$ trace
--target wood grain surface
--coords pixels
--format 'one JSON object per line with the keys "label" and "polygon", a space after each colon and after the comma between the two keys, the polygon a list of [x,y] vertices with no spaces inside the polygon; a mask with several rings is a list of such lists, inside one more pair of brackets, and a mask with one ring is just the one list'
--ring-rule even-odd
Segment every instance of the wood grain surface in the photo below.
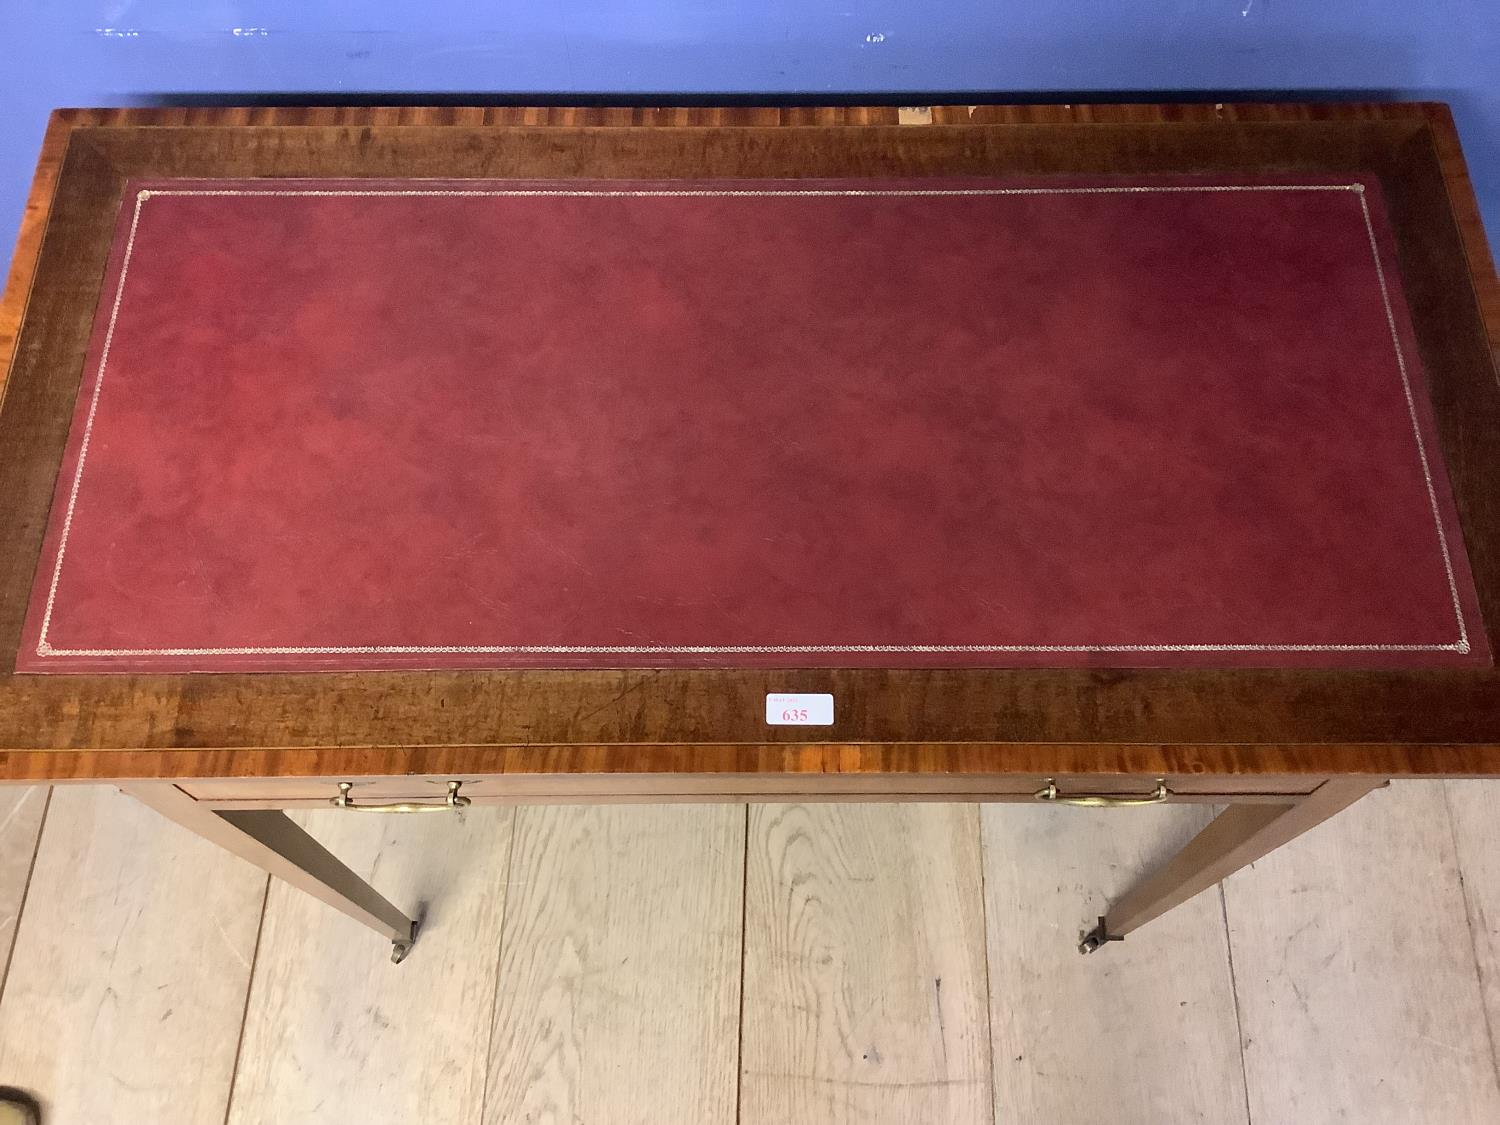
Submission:
{"label": "wood grain surface", "polygon": [[[0,1012],[0,1071],[7,1083],[37,1092],[48,1122],[146,1122],[189,1125],[221,1120],[228,1095],[267,881],[262,873],[166,822],[125,796],[104,788],[77,788],[54,794],[32,881],[45,892],[30,896],[17,936]],[[93,987],[102,973],[111,976],[109,988]]]}
{"label": "wood grain surface", "polygon": [[[1413,1119],[1463,1125],[1500,1120],[1500,1087],[1442,783],[1426,782],[1402,786],[1400,831],[1394,831],[1386,794],[1378,793],[1285,848],[1226,880],[1223,886],[1242,1028],[1246,1082],[1252,1118],[1257,1121],[1358,1121],[1375,1125],[1403,1125]],[[1370,908],[1401,899],[1401,909]]]}
{"label": "wood grain surface", "polygon": [[[810,1044],[817,990],[788,995],[784,980],[848,983],[836,1006],[862,1011],[864,1039],[885,1045],[926,1043],[917,1032],[936,1023],[902,1002],[871,1010],[853,1001],[905,990],[878,987],[869,974],[925,972],[936,941],[954,933],[953,899],[984,903],[989,1002],[945,1009],[947,1043],[994,1044],[994,1121],[1116,1122],[1137,1125],[1309,1122],[1439,1123],[1495,1120],[1495,1065],[1482,1024],[1500,1018],[1493,981],[1497,901],[1493,782],[1398,783],[1230,881],[1233,939],[1212,893],[1091,958],[1072,951],[1078,931],[1113,893],[1178,845],[1208,810],[1166,809],[1129,814],[1051,809],[982,812],[983,863],[936,859],[948,840],[921,836],[930,863],[967,882],[920,895],[900,872],[827,894],[830,859],[906,838],[912,809],[863,805],[856,825],[825,806],[790,855],[806,858],[754,876],[768,901],[803,903],[807,920],[859,910],[828,966],[781,966],[745,992],[746,1012],[798,1007],[756,1033],[764,1044]],[[489,1004],[523,982],[497,975],[502,932],[510,965],[559,966],[563,934],[598,972],[551,975],[552,1000],[519,1005],[564,1012],[568,994],[656,1013],[661,1022],[703,1017],[715,988],[696,961],[674,976],[677,955],[653,909],[583,906],[577,926],[519,866],[507,877],[504,812],[470,813],[463,826],[326,814],[301,822],[405,901],[430,898],[429,932],[402,966],[390,966],[376,937],[273,887],[257,948],[254,920],[222,912],[237,870],[248,873],[252,909],[264,881],[126,799],[78,787],[60,789],[22,918],[17,961],[0,998],[0,1068],[44,1097],[55,1123],[387,1121],[424,1098],[425,1119],[525,1124],[527,1108],[554,1104],[561,1068],[544,1049],[484,1096],[503,1105],[485,1118],[465,1111],[489,1058]],[[660,1105],[685,1115],[599,1113],[588,1121],[704,1120],[697,1107],[735,1105],[737,1017],[732,1010],[713,1047],[645,1050],[630,1018],[601,1021],[573,1042],[588,1049],[578,1105],[601,1106],[603,1086],[618,1083],[633,1111],[652,1088]],[[733,922],[717,988],[739,981],[740,838],[656,819],[653,831],[609,832],[612,847],[574,847],[549,868],[557,883],[598,887],[648,861],[682,883],[678,896]],[[873,1125],[951,1121],[937,1099],[861,1088],[844,1104]],[[743,1108],[809,1105],[806,1055],[787,1077],[742,1090]],[[247,974],[213,924],[216,917],[252,968],[238,1079],[228,1086],[245,996],[219,979]],[[562,810],[544,835],[560,846],[575,835],[561,820],[596,810]],[[1253,1097],[1238,1077],[1237,1007]],[[17,841],[0,832],[0,870],[13,863]],[[317,1114],[287,1112],[308,1105],[315,1086],[326,1100]],[[505,896],[505,919],[474,899]],[[544,1040],[538,1018],[526,1038]]]}
{"label": "wood grain surface", "polygon": [[[207,779],[330,778],[389,776],[556,778],[564,788],[570,778],[619,774],[661,778],[661,791],[672,792],[678,775],[760,774],[805,780],[812,789],[830,777],[844,784],[855,774],[880,779],[888,793],[932,792],[951,779],[954,793],[975,792],[976,780],[988,776],[1082,777],[1096,775],[1128,779],[1131,789],[1150,789],[1157,777],[1195,776],[1205,791],[1282,792],[1311,789],[1327,775],[1414,776],[1496,775],[1500,766],[1487,745],[1346,743],[1294,744],[973,743],[831,744],[798,746],[715,744],[664,745],[643,743],[612,745],[449,746],[435,747],[351,746],[312,750],[301,748],[150,751],[0,752],[0,780],[20,781],[39,776],[65,781],[124,780],[135,778]],[[259,784],[236,790],[249,798],[260,791]],[[1268,777],[1263,791],[1252,779]]]}
{"label": "wood grain surface", "polygon": [[[128,175],[764,175],[1205,170],[1271,166],[1305,170],[1362,168],[1380,175],[1398,233],[1398,252],[1487,622],[1500,620],[1500,496],[1491,467],[1500,461],[1500,404],[1482,311],[1495,335],[1496,285],[1451,119],[1441,105],[937,106],[930,125],[898,126],[896,107],[797,109],[449,108],[64,111],[57,116],[0,319],[25,317],[0,415],[0,520],[15,530],[0,553],[0,666],[10,666],[67,426],[119,188]],[[410,770],[413,755],[499,755],[542,744],[555,762],[598,763],[613,747],[660,746],[671,769],[698,769],[700,746],[752,747],[751,760],[815,777],[859,746],[868,770],[890,768],[884,749],[913,742],[941,748],[917,753],[920,772],[1283,772],[1410,774],[1500,774],[1500,676],[1495,671],[1409,672],[1094,670],[1090,671],[500,672],[0,678],[1,777],[73,777],[194,775],[203,750],[223,777],[270,769],[287,776],[317,772],[325,754],[358,760],[368,773]],[[840,719],[809,745],[808,732],[762,725],[759,697],[768,691],[833,691]],[[32,256],[57,153],[63,160],[39,258]],[[117,754],[161,750],[156,759]]]}
{"label": "wood grain surface", "polygon": [[1500,1027],[1500,820],[1495,816],[1496,787],[1464,782],[1446,782],[1442,785],[1453,836],[1453,843],[1479,984],[1491,1038],[1493,1062],[1500,1076],[1500,1043],[1493,1042],[1496,1027]]}
{"label": "wood grain surface", "polygon": [[13,355],[46,225],[50,212],[52,197],[72,123],[65,115],[55,114],[50,121],[44,137],[32,186],[25,205],[3,295],[0,299],[0,399]]}
{"label": "wood grain surface", "polygon": [[[419,944],[399,967],[389,963],[382,939],[286,884],[273,880],[261,929],[255,981],[249,998],[229,1120],[232,1125],[276,1125],[281,1122],[479,1121],[482,1111],[485,1071],[482,1047],[490,1036],[502,922],[506,909],[512,814],[506,810],[470,810],[458,824],[449,816],[388,817],[325,813],[299,815],[298,822],[366,878],[374,878],[407,909],[423,914]],[[335,1075],[358,1076],[357,1081],[333,1082]]]}
{"label": "wood grain surface", "polygon": [[744,1008],[741,1035],[741,1121],[748,1125],[794,1122],[940,1122],[959,1125],[990,1120],[991,1072],[986,1033],[983,905],[980,901],[978,815],[976,806],[852,806],[774,805],[750,809],[745,888]]}
{"label": "wood grain surface", "polygon": [[15,932],[28,889],[41,832],[50,798],[50,789],[42,786],[8,786],[0,789],[0,992],[9,966]]}
{"label": "wood grain surface", "polygon": [[995,1121],[1206,1123],[1246,1122],[1230,954],[1218,892],[1203,894],[1140,932],[1089,957],[1080,957],[1073,945],[1112,901],[1184,844],[1211,819],[1212,810],[1196,808],[1134,811],[1061,809],[982,810]]}
{"label": "wood grain surface", "polygon": [[487,1071],[486,1125],[549,1121],[690,1122],[725,1125],[736,1120],[735,1056],[739,1015],[744,809],[728,806],[528,808],[517,811]]}

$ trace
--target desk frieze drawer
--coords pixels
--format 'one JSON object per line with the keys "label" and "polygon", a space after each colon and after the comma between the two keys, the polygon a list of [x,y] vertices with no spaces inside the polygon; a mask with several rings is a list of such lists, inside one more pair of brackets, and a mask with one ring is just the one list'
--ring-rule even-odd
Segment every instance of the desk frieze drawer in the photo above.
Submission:
{"label": "desk frieze drawer", "polygon": [[371,810],[376,805],[430,805],[439,810],[469,805],[541,803],[588,803],[834,800],[905,800],[1057,803],[1098,807],[1171,803],[1274,802],[1312,792],[1325,778],[1309,776],[1187,776],[1081,775],[799,774],[542,774],[232,779],[202,779],[178,783],[183,792],[209,807],[229,809],[274,808]]}

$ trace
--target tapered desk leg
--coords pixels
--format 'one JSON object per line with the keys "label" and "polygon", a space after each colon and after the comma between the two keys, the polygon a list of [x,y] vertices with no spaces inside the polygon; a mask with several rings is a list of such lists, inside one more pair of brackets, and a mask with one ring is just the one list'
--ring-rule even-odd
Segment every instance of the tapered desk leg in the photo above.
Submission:
{"label": "tapered desk leg", "polygon": [[122,786],[122,790],[175,822],[340,911],[391,940],[393,961],[402,961],[415,939],[418,924],[380,895],[282,812],[271,810],[220,811],[207,808],[171,784],[147,783]]}
{"label": "tapered desk leg", "polygon": [[1079,943],[1080,953],[1092,953],[1108,941],[1120,940],[1129,933],[1326,820],[1386,782],[1378,778],[1349,777],[1330,779],[1310,794],[1287,804],[1234,804],[1220,814],[1163,867],[1129,890]]}

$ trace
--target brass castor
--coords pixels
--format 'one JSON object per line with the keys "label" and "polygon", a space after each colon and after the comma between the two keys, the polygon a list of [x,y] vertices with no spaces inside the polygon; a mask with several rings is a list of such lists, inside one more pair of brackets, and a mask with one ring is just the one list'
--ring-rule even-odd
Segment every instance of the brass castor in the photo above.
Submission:
{"label": "brass castor", "polygon": [[1107,929],[1106,918],[1101,916],[1093,930],[1083,934],[1077,948],[1080,954],[1089,954],[1095,952],[1108,942],[1115,941],[1124,941],[1123,936],[1109,934]]}
{"label": "brass castor", "polygon": [[[391,960],[393,964],[400,964],[407,956],[416,940],[419,926],[418,921],[412,921],[409,937],[404,940],[397,940],[392,943]],[[6,1125],[1,1120],[0,1125]]]}

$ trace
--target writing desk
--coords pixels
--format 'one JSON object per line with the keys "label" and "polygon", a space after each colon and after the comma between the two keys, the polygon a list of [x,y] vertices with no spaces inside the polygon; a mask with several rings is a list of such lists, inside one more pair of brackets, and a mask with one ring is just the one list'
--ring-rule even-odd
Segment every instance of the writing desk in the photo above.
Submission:
{"label": "writing desk", "polygon": [[1488,639],[1500,608],[1500,401],[1485,323],[1500,301],[1451,118],[1441,105],[1203,106],[787,110],[336,109],[61,111],[52,118],[0,324],[12,356],[0,421],[0,779],[113,782],[177,821],[410,947],[416,925],[285,817],[294,808],[459,810],[467,802],[877,799],[1226,804],[1226,812],[1082,938],[1085,952],[1122,936],[1394,778],[1500,773],[1500,683]]}

